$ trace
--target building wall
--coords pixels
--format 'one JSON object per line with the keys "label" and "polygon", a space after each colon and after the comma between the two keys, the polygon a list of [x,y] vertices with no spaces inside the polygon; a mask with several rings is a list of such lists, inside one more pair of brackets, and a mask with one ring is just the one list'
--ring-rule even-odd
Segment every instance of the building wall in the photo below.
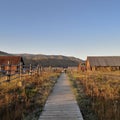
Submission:
{"label": "building wall", "polygon": [[81,71],[83,72],[86,71],[86,64],[84,63],[80,63],[78,66],[78,72]]}
{"label": "building wall", "polygon": [[92,70],[93,71],[113,71],[120,70],[119,68],[120,68],[120,67],[115,67],[105,66],[106,67],[102,66],[98,66],[94,67],[93,65]]}
{"label": "building wall", "polygon": [[4,66],[6,67],[2,70],[4,70],[12,74],[13,74],[18,71],[18,70],[17,66],[13,65],[9,66]]}
{"label": "building wall", "polygon": [[120,70],[120,67],[119,66],[115,67],[117,66],[92,66],[92,68],[88,59],[86,62],[86,65],[87,71],[111,71]]}
{"label": "building wall", "polygon": [[[87,57],[86,65],[87,69],[87,70],[94,71],[113,71],[120,70],[120,63],[118,62],[120,62],[116,56],[116,58],[112,57]],[[105,66],[102,66],[103,65]]]}
{"label": "building wall", "polygon": [[93,70],[92,69],[88,60],[87,59],[86,64],[87,71],[89,70]]}
{"label": "building wall", "polygon": [[19,71],[19,67],[21,66],[13,65],[0,65],[0,70],[2,71],[6,71],[6,73],[14,74],[15,73]]}

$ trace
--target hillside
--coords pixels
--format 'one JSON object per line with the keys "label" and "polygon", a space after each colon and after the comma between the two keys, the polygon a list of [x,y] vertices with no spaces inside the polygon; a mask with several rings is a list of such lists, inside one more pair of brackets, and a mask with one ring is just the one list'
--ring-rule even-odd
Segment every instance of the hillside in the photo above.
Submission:
{"label": "hillside", "polygon": [[1,51],[0,52],[0,56],[2,56],[11,55],[11,54]]}
{"label": "hillside", "polygon": [[[73,57],[64,56],[60,55],[50,55],[36,54],[12,54],[12,55],[22,56],[24,61],[26,65],[32,64],[33,65],[38,65],[38,64],[42,66],[46,66],[59,67],[78,66],[79,63],[83,61],[83,60]],[[1,55],[11,55],[11,54],[5,53],[6,52],[1,52],[0,56]]]}
{"label": "hillside", "polygon": [[70,57],[59,55],[50,55],[36,54],[38,55],[30,54],[19,54],[17,55],[22,56],[25,62],[25,64],[30,64],[32,63],[34,65],[41,64],[39,65],[45,66],[60,67],[77,66],[78,66],[79,63],[83,61],[82,60],[74,57]]}

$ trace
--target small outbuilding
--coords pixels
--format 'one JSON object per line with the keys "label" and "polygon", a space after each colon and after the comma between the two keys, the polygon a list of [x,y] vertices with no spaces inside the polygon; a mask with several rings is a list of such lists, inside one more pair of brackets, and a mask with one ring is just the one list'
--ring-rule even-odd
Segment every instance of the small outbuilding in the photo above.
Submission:
{"label": "small outbuilding", "polygon": [[88,56],[86,62],[86,66],[87,70],[93,71],[100,70],[110,70],[108,71],[115,70],[120,70],[120,56]]}
{"label": "small outbuilding", "polygon": [[9,70],[10,73],[14,73],[19,71],[20,66],[21,65],[19,64],[24,65],[24,62],[22,57],[20,56],[0,56],[0,71],[4,72],[8,72]]}
{"label": "small outbuilding", "polygon": [[78,68],[78,72],[81,71],[83,72],[86,71],[86,62],[84,60],[83,62],[79,63]]}

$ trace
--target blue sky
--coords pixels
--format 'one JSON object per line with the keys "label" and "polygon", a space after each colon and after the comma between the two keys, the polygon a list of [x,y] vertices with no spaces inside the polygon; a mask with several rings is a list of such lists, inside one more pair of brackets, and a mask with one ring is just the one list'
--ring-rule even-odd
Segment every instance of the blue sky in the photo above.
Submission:
{"label": "blue sky", "polygon": [[88,56],[93,55],[98,55],[104,56],[102,55],[115,56],[120,55],[120,6],[120,0],[0,0],[0,50],[5,51],[11,53],[23,53],[46,54],[52,54],[56,55],[58,54],[62,55],[73,56],[84,59]]}

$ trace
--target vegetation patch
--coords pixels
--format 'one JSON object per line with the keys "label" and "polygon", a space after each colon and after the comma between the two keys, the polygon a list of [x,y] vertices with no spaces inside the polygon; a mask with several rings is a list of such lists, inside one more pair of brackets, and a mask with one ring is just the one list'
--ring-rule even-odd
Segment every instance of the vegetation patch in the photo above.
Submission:
{"label": "vegetation patch", "polygon": [[104,71],[104,74],[99,72],[100,73],[94,73],[83,72],[79,73],[75,73],[69,74],[70,79],[75,92],[76,98],[80,107],[82,113],[84,118],[84,120],[116,120],[120,119],[120,81],[119,77],[112,72],[110,75],[110,73],[106,73],[106,75]]}
{"label": "vegetation patch", "polygon": [[6,83],[0,84],[0,119],[3,120],[38,120],[38,118],[42,110],[48,96],[57,80],[60,73],[54,72],[50,72],[50,71],[48,72],[43,72],[41,75],[27,76],[21,81],[16,79],[16,80]]}
{"label": "vegetation patch", "polygon": [[73,74],[69,74],[69,76],[73,89],[74,93],[76,97],[76,99],[82,113],[84,120],[97,120],[97,118],[94,112],[91,108],[92,102],[91,104],[91,100],[84,92],[84,86],[82,84],[78,84],[78,81],[77,83],[75,76],[74,78]]}

